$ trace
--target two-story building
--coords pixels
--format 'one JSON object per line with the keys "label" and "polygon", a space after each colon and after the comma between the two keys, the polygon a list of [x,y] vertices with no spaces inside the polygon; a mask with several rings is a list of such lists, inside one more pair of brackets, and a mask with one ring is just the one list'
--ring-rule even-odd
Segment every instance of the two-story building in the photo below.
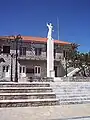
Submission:
{"label": "two-story building", "polygon": [[[35,37],[25,36],[21,36],[22,39],[20,40],[18,40],[18,47],[17,45],[18,51],[18,70],[17,68],[18,74],[18,79],[20,80],[27,77],[32,77],[36,76],[45,77],[47,76],[47,42],[47,38]],[[10,80],[12,74],[14,81],[15,76],[16,62],[16,42],[12,37],[8,37],[2,36],[0,38],[0,79],[6,79]],[[64,56],[65,50],[72,49],[71,44],[71,43],[58,40],[54,40],[54,64],[55,76],[58,77],[63,76],[65,75],[65,71],[64,64],[63,64],[65,61]]]}

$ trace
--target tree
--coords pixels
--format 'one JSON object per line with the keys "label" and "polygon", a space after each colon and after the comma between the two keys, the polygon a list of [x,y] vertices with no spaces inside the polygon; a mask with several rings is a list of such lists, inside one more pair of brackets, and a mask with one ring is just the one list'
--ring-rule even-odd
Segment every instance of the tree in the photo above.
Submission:
{"label": "tree", "polygon": [[88,72],[89,77],[90,75],[90,51],[87,53],[82,53],[78,51],[78,45],[74,43],[72,45],[71,43],[72,49],[71,51],[70,49],[67,55],[68,63],[70,60],[69,67],[77,67],[81,69],[82,69],[83,76],[86,76],[86,69]]}

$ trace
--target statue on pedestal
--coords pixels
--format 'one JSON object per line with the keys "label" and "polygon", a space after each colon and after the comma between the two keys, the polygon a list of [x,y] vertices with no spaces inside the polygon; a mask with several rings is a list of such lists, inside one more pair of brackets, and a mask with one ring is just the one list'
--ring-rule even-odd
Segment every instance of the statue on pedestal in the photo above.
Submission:
{"label": "statue on pedestal", "polygon": [[50,39],[52,39],[52,35],[53,27],[51,23],[49,24],[47,24],[48,29],[49,29],[47,38]]}
{"label": "statue on pedestal", "polygon": [[52,38],[53,26],[51,23],[49,24],[47,24],[48,29],[48,33],[47,38],[48,38],[47,43],[47,77],[54,77],[55,76],[54,73],[55,75],[54,70],[54,42]]}

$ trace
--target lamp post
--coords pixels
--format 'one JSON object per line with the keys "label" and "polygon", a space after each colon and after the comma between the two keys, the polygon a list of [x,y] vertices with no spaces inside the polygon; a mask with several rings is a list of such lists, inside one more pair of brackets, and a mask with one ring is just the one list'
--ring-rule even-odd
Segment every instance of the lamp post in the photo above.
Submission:
{"label": "lamp post", "polygon": [[65,57],[66,65],[65,63],[66,69],[66,78],[67,76],[67,51],[65,51]]}
{"label": "lamp post", "polygon": [[13,54],[11,54],[11,81],[13,81],[13,76],[12,78],[13,69],[12,71],[13,67]]}
{"label": "lamp post", "polygon": [[16,64],[15,69],[15,82],[18,82],[18,40],[22,39],[20,34],[15,37],[14,35],[14,39],[16,44],[15,49],[16,47],[16,63],[15,66]]}
{"label": "lamp post", "polygon": [[66,72],[66,78],[67,76],[67,51],[65,51],[65,60]]}

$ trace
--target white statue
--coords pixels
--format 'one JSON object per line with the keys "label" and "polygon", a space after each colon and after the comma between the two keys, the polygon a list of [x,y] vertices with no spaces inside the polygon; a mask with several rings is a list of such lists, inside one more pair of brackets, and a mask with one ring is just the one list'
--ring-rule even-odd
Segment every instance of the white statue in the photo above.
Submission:
{"label": "white statue", "polygon": [[52,35],[53,27],[51,23],[49,24],[47,24],[48,29],[49,29],[47,38],[50,39],[52,39]]}

